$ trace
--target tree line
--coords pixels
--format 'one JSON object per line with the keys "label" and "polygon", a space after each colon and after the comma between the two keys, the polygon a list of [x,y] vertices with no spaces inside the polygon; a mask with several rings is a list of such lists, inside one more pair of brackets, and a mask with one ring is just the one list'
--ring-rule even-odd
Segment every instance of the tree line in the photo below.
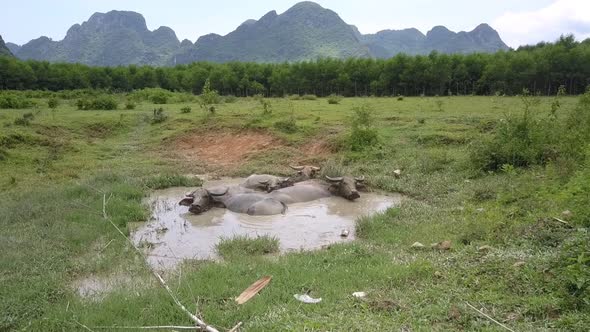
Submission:
{"label": "tree line", "polygon": [[517,50],[487,54],[448,55],[435,52],[424,56],[411,56],[400,54],[389,59],[320,59],[313,61],[293,63],[269,64],[232,62],[221,64],[200,62],[172,67],[129,66],[123,67],[94,67],[78,64],[52,63],[41,61],[23,61],[9,57],[0,57],[0,90],[39,90],[106,89],[118,92],[124,92],[138,89],[159,87],[167,90],[200,93],[208,79],[212,88],[225,95],[246,96],[261,94],[268,96],[281,96],[293,94],[314,94],[320,96],[335,94],[346,96],[437,95],[463,95],[518,94],[525,88],[532,92],[543,95],[555,95],[560,87],[565,87],[567,94],[582,94],[590,83],[590,39],[578,43],[570,34],[553,43],[540,43],[534,46],[521,47]]}

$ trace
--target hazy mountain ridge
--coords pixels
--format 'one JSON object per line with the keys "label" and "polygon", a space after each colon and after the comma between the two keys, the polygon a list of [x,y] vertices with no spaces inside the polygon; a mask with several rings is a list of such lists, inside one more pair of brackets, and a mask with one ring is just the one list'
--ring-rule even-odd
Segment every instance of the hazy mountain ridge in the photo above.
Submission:
{"label": "hazy mountain ridge", "polygon": [[81,24],[76,24],[71,27],[62,41],[53,41],[45,36],[31,41],[18,49],[16,56],[22,59],[46,60],[56,62],[77,62],[85,64],[110,66],[136,64],[157,65],[165,65],[180,46],[180,42],[177,38],[174,31],[166,26],[150,32],[142,15],[133,12],[119,11],[113,11],[106,13],[94,13],[89,20]]}
{"label": "hazy mountain ridge", "polygon": [[415,54],[427,54],[435,50],[444,53],[492,52],[509,49],[495,30],[486,24],[482,24],[472,31],[455,33],[441,26],[435,27],[425,35],[416,29],[386,30],[374,34],[362,35],[356,27],[345,22],[336,13],[313,2],[301,2],[279,15],[274,9],[257,20],[251,19],[244,22],[227,35],[210,34],[200,37],[194,44],[187,40],[179,41],[174,31],[167,27],[161,27],[153,31],[149,31],[142,15],[134,12],[120,11],[93,14],[88,21],[71,27],[62,41],[54,41],[46,37],[41,37],[21,46],[9,43],[9,47],[16,56],[22,59],[46,60],[54,62],[77,62],[92,65],[110,66],[134,64],[141,64],[161,66],[188,63],[198,61],[226,62],[233,61],[264,62],[292,62],[327,57],[339,58],[360,57],[387,58],[399,53]]}
{"label": "hazy mountain ridge", "polygon": [[13,56],[12,52],[10,50],[7,46],[2,38],[2,36],[0,36],[0,56]]}

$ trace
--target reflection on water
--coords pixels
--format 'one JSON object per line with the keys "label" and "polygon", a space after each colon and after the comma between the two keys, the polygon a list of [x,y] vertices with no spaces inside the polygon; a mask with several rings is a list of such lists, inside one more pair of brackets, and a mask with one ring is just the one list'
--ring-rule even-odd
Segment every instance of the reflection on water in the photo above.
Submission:
{"label": "reflection on water", "polygon": [[[201,215],[190,214],[187,207],[179,206],[178,202],[191,189],[185,188],[174,188],[154,192],[148,201],[152,209],[152,220],[138,227],[133,234],[133,241],[139,247],[148,250],[148,260],[153,267],[158,269],[175,267],[183,259],[217,259],[215,247],[221,237],[231,237],[235,235],[247,235],[251,237],[267,234],[279,238],[281,252],[318,249],[325,245],[339,242],[352,241],[355,237],[354,230],[355,220],[359,217],[384,211],[400,202],[401,197],[397,195],[386,196],[373,193],[362,193],[360,199],[352,202],[339,197],[332,197],[306,203],[290,204],[285,215],[265,216],[251,216],[232,212],[225,209],[215,208]],[[204,183],[206,188],[222,185],[232,185],[241,183],[243,179],[231,179]],[[342,239],[341,234],[344,229],[349,230],[351,235]]]}

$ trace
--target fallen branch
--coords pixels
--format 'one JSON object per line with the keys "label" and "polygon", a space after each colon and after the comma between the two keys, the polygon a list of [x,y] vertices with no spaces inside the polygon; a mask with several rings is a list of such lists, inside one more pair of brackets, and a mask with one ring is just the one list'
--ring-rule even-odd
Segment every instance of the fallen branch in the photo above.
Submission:
{"label": "fallen branch", "polygon": [[569,227],[571,227],[571,226],[568,222],[556,217],[553,217],[554,220],[559,222]]}
{"label": "fallen branch", "polygon": [[229,332],[237,332],[242,325],[244,323],[240,322],[238,324],[228,331]]}
{"label": "fallen branch", "polygon": [[505,325],[499,322],[488,315],[479,310],[473,306],[468,302],[465,302],[469,307],[477,312],[491,321],[502,327],[507,330],[512,332],[516,332]]}

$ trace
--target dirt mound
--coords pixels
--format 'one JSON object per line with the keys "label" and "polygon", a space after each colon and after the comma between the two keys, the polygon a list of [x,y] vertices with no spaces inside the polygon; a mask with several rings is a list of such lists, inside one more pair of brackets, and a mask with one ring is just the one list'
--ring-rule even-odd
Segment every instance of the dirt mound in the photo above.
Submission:
{"label": "dirt mound", "polygon": [[177,153],[190,160],[198,160],[206,163],[210,165],[225,166],[231,166],[246,158],[250,155],[264,150],[273,149],[282,145],[281,141],[269,134],[256,132],[244,132],[242,133],[215,133],[192,134],[181,138],[177,140],[175,146]]}

